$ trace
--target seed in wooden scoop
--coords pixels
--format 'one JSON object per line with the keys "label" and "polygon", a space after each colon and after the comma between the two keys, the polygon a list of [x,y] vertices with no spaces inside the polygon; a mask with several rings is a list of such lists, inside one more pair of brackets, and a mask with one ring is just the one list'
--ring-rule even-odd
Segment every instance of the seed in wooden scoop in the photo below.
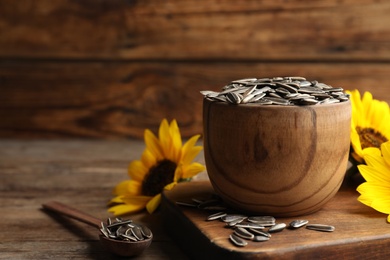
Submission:
{"label": "seed in wooden scoop", "polygon": [[285,227],[286,229],[286,224],[284,223],[281,223],[277,224],[273,226],[270,227],[268,231],[269,233],[273,233],[282,231]]}
{"label": "seed in wooden scoop", "polygon": [[335,228],[334,226],[319,224],[308,224],[306,227],[307,229],[319,231],[326,232],[332,232],[336,229]]}
{"label": "seed in wooden scoop", "polygon": [[307,220],[295,220],[291,222],[290,221],[289,227],[293,229],[296,229],[301,227],[307,224],[308,224],[309,221]]}
{"label": "seed in wooden scoop", "polygon": [[144,236],[143,235],[140,227],[138,226],[136,226],[130,229],[133,236],[137,238],[137,240],[142,241],[140,240],[144,240]]}
{"label": "seed in wooden scoop", "polygon": [[144,225],[141,226],[141,231],[142,235],[146,238],[150,238],[152,237],[152,233],[150,229]]}
{"label": "seed in wooden scoop", "polygon": [[237,246],[242,247],[247,245],[248,244],[247,242],[236,235],[235,234],[231,234],[229,238],[232,243]]}

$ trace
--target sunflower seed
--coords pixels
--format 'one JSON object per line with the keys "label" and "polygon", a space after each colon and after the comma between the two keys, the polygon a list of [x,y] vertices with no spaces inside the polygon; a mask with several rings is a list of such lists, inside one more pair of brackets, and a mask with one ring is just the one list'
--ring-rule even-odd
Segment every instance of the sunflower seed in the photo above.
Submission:
{"label": "sunflower seed", "polygon": [[251,233],[245,229],[240,227],[236,227],[234,230],[234,234],[235,234],[240,237],[245,239],[249,239],[250,240],[254,238],[254,234],[252,233]]}
{"label": "sunflower seed", "polygon": [[131,235],[122,234],[122,238],[125,240],[131,241],[135,242],[139,240],[135,237]]}
{"label": "sunflower seed", "polygon": [[234,226],[238,227],[247,228],[260,229],[264,229],[265,227],[256,223],[248,222],[244,222],[246,223],[239,222],[241,223],[238,223]]}
{"label": "sunflower seed", "polygon": [[254,234],[254,235],[258,235],[263,236],[270,238],[271,236],[271,234],[267,232],[256,229],[249,228],[248,231]]}
{"label": "sunflower seed", "polygon": [[130,220],[122,221],[121,219],[117,219],[115,223],[114,221],[111,225],[107,225],[107,228],[110,229],[116,227],[118,227],[122,225],[128,224],[132,222],[132,220]]}
{"label": "sunflower seed", "polygon": [[243,218],[238,218],[235,220],[231,221],[227,223],[228,226],[233,227],[245,220],[246,217],[241,217]]}
{"label": "sunflower seed", "polygon": [[109,235],[106,229],[102,228],[100,230],[103,235],[108,238],[109,236]]}
{"label": "sunflower seed", "polygon": [[123,225],[121,226],[117,229],[115,234],[116,234],[117,237],[119,237],[124,234],[126,233],[124,232],[126,232],[128,228],[125,226]]}
{"label": "sunflower seed", "polygon": [[258,235],[260,236],[255,236],[253,239],[253,241],[258,242],[264,242],[269,240],[270,239],[269,237]]}
{"label": "sunflower seed", "polygon": [[231,92],[227,94],[226,97],[229,102],[233,104],[239,104],[241,102],[242,98],[242,96],[241,95],[236,93]]}
{"label": "sunflower seed", "polygon": [[335,227],[333,226],[321,224],[310,224],[306,225],[306,228],[312,230],[327,232],[333,232],[335,229]]}
{"label": "sunflower seed", "polygon": [[281,231],[285,229],[286,228],[286,224],[284,223],[278,223],[280,224],[276,224],[270,227],[268,231],[270,233],[280,232]]}
{"label": "sunflower seed", "polygon": [[247,83],[254,82],[258,79],[256,78],[243,78],[245,79],[241,79],[232,81],[232,83]]}
{"label": "sunflower seed", "polygon": [[152,237],[152,233],[150,229],[144,225],[141,226],[141,231],[142,235],[146,238],[150,238]]}
{"label": "sunflower seed", "polygon": [[295,220],[291,222],[290,221],[289,226],[290,228],[295,229],[299,228],[307,224],[308,224],[309,221],[307,220]]}
{"label": "sunflower seed", "polygon": [[246,216],[242,215],[230,214],[228,214],[222,217],[221,218],[222,221],[227,223],[239,220],[243,220],[247,218]]}
{"label": "sunflower seed", "polygon": [[138,241],[143,240],[146,238],[152,238],[152,233],[150,229],[143,225],[140,225],[132,222],[132,220],[123,220],[120,218],[116,218],[114,222],[110,219],[107,219],[107,225],[101,222],[101,226],[100,231],[105,237],[112,239],[127,241]]}
{"label": "sunflower seed", "polygon": [[219,219],[227,215],[227,213],[223,212],[218,212],[216,213],[215,213],[211,215],[210,215],[205,219],[209,221]]}
{"label": "sunflower seed", "polygon": [[275,221],[276,221],[274,217],[270,216],[251,216],[246,219],[250,222],[255,223],[265,226],[270,226],[275,225]]}
{"label": "sunflower seed", "polygon": [[[303,77],[295,77],[285,77],[263,78],[258,79],[252,78],[235,80],[223,87],[221,92],[210,90],[206,90],[200,91],[204,97],[215,101],[232,103],[233,104],[238,104],[255,103],[259,105],[298,105],[296,106],[306,105],[329,104],[348,101],[349,97],[347,94],[343,93],[343,89],[338,87],[335,88],[329,85],[313,80],[311,81],[307,80]],[[322,102],[322,101],[330,97],[335,97],[333,99]],[[279,100],[273,100],[268,98],[279,98]],[[304,94],[305,96],[296,95],[297,93]],[[293,101],[295,102],[284,102],[287,100]],[[309,100],[301,100],[305,98]]]}
{"label": "sunflower seed", "polygon": [[229,237],[230,241],[235,245],[241,247],[243,247],[247,245],[248,243],[244,240],[238,236],[234,234],[231,234]]}
{"label": "sunflower seed", "polygon": [[131,232],[136,239],[140,241],[143,240],[144,240],[144,236],[143,235],[140,227],[136,226],[132,228],[131,227]]}

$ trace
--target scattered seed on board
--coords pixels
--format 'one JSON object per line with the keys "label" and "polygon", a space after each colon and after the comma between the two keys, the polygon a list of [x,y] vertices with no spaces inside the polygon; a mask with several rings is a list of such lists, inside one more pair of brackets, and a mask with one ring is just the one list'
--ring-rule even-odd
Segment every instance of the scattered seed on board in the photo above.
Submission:
{"label": "scattered seed on board", "polygon": [[264,226],[271,226],[275,225],[275,221],[276,221],[274,217],[270,216],[251,216],[247,218],[248,221],[254,223]]}
{"label": "scattered seed on board", "polygon": [[229,235],[231,236],[229,237],[233,244],[240,247],[246,246],[248,243],[243,239],[233,233],[234,234]]}
{"label": "scattered seed on board", "polygon": [[205,219],[209,221],[219,219],[227,215],[227,213],[223,212],[218,212],[216,213],[215,213],[211,215],[210,215]]}
{"label": "scattered seed on board", "polygon": [[244,104],[253,103],[261,105],[283,105],[281,106],[292,105],[300,106],[311,105],[328,104],[349,101],[349,96],[343,92],[343,88],[335,87],[316,81],[309,81],[302,77],[275,77],[273,78],[250,78],[235,80],[223,87],[221,92],[206,90],[200,91],[203,96],[212,100],[220,102],[225,102],[233,104]]}
{"label": "scattered seed on board", "polygon": [[226,215],[221,218],[222,220],[223,221],[227,223],[231,222],[240,221],[240,220],[242,221],[247,218],[247,217],[243,215],[233,214],[228,214]]}
{"label": "scattered seed on board", "polygon": [[240,237],[246,239],[250,240],[254,238],[254,234],[248,231],[245,228],[237,227],[234,230],[234,234],[235,234]]}
{"label": "scattered seed on board", "polygon": [[248,230],[255,235],[265,236],[266,237],[270,238],[272,235],[270,233],[263,231],[255,229],[253,229],[249,228]]}
{"label": "scattered seed on board", "polygon": [[310,224],[306,225],[306,228],[312,230],[326,232],[333,232],[335,229],[335,227],[330,225],[318,224]]}
{"label": "scattered seed on board", "polygon": [[290,221],[289,228],[296,229],[301,227],[307,224],[308,224],[309,221],[307,220],[295,220],[291,222]]}
{"label": "scattered seed on board", "polygon": [[[237,213],[228,208],[223,205],[222,200],[213,198],[208,200],[198,199],[194,198],[191,203],[185,202],[176,202],[176,205],[186,207],[196,208],[197,210],[209,211],[207,208],[211,206],[215,206],[215,213],[212,214],[206,217],[205,221],[213,221],[217,220],[226,223],[226,227],[233,230],[229,237],[232,244],[238,247],[244,247],[248,245],[248,241],[259,242],[264,242],[271,239],[271,233],[282,232],[287,226],[285,223],[276,223],[275,217],[271,216],[249,216]],[[306,225],[306,228],[318,231],[331,232],[335,230],[334,226],[319,224],[308,224],[309,220],[300,219],[290,221],[288,227],[292,230],[297,229]],[[128,235],[132,236],[127,240],[137,239],[133,233],[128,234],[127,230],[124,236]],[[109,230],[104,230],[104,225],[102,222],[102,231],[109,232]],[[218,211],[219,208],[223,208],[227,210]],[[147,237],[147,235],[142,232],[143,237]],[[269,227],[267,231],[265,231],[265,227]]]}
{"label": "scattered seed on board", "polygon": [[276,224],[270,227],[268,231],[269,233],[273,233],[280,232],[286,228],[286,224],[284,223],[278,223],[280,224]]}
{"label": "scattered seed on board", "polygon": [[258,229],[264,229],[265,227],[259,224],[250,222],[240,222],[235,225],[235,227],[249,228]]}
{"label": "scattered seed on board", "polygon": [[269,240],[270,238],[265,236],[257,235],[259,236],[255,236],[253,239],[253,241],[258,242],[264,242]]}

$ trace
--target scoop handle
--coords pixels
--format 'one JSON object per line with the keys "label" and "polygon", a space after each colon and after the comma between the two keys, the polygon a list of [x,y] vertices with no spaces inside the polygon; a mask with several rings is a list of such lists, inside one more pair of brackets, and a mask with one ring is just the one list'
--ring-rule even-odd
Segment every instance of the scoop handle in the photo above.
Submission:
{"label": "scoop handle", "polygon": [[88,214],[64,204],[56,201],[50,201],[50,202],[42,204],[43,208],[60,214],[69,217],[87,224],[94,227],[99,228],[101,224],[101,220],[94,217]]}

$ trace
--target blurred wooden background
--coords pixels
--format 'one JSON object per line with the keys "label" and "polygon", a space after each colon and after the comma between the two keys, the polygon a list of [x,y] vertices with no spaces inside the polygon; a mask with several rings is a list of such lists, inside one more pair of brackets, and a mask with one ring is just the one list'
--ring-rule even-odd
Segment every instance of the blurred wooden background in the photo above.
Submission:
{"label": "blurred wooden background", "polygon": [[372,92],[375,98],[390,102],[390,2],[383,0],[320,0],[316,1],[252,0],[188,0],[182,1],[164,0],[0,0],[0,138],[141,138],[145,128],[156,129],[162,118],[176,118],[184,137],[202,132],[202,97],[198,91],[208,89],[218,90],[231,80],[248,77],[303,76],[347,89],[356,89]]}

